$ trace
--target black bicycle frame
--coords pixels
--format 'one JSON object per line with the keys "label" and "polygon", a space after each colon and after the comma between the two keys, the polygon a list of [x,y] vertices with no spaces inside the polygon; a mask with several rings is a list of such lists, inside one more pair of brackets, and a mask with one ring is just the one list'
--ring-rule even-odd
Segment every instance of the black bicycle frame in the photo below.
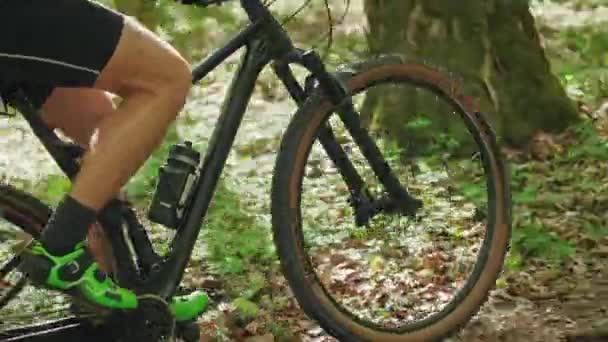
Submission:
{"label": "black bicycle frame", "polygon": [[[247,13],[251,23],[231,39],[225,46],[214,53],[193,69],[193,83],[197,83],[238,50],[246,48],[238,70],[232,81],[228,94],[200,167],[200,178],[193,189],[194,194],[184,219],[171,244],[170,252],[163,259],[155,253],[146,232],[127,203],[115,199],[100,213],[100,220],[111,242],[118,264],[117,278],[119,283],[140,293],[151,293],[167,298],[171,297],[180,281],[198,236],[221,174],[260,73],[267,65],[274,61],[273,69],[297,104],[301,104],[315,86],[315,82],[329,100],[340,108],[340,116],[349,129],[376,173],[386,183],[393,181],[390,171],[367,133],[361,130],[359,118],[350,101],[343,102],[346,97],[346,92],[337,79],[327,72],[319,56],[315,52],[296,49],[284,30],[260,0],[240,0],[242,7]],[[63,143],[52,130],[47,127],[22,93],[10,99],[28,121],[34,132],[68,177],[73,178],[79,171],[78,161],[84,151],[69,144]],[[357,203],[371,206],[364,192],[363,181],[341,147],[336,141],[330,127],[326,126],[319,135],[319,139],[330,157],[336,164]],[[291,70],[290,64],[299,64],[310,72],[305,89],[298,83]]]}

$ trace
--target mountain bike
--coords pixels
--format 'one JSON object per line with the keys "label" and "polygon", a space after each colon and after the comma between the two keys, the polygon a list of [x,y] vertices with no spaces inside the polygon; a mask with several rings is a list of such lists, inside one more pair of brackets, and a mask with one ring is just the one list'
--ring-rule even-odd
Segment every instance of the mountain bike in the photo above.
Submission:
{"label": "mountain bike", "polygon": [[[433,341],[458,331],[484,303],[502,269],[510,234],[510,194],[495,134],[473,98],[465,96],[457,81],[436,69],[395,56],[379,56],[329,72],[317,52],[296,48],[285,30],[261,0],[239,0],[251,23],[192,71],[195,85],[234,53],[245,50],[203,159],[188,141],[174,146],[167,162],[159,171],[156,194],[150,207],[149,219],[176,232],[165,253],[157,252],[140,217],[127,201],[114,200],[98,215],[117,262],[113,276],[117,282],[142,296],[138,310],[126,312],[108,312],[98,316],[76,315],[21,327],[4,328],[0,335],[2,341],[100,340],[155,341],[177,336],[187,341],[197,341],[199,332],[195,323],[176,325],[165,303],[178,289],[235,138],[260,73],[269,65],[298,107],[282,137],[272,179],[271,206],[273,236],[282,271],[301,309],[328,333],[342,341]],[[31,297],[35,289],[28,290],[27,277],[18,271],[19,254],[30,240],[38,237],[52,210],[35,197],[5,182],[0,185],[0,250],[1,264],[0,321],[5,322],[14,313],[29,309],[42,316],[39,306],[11,308],[11,302],[21,293]],[[23,115],[29,126],[68,178],[76,177],[84,149],[63,140],[44,124],[19,84],[4,88],[1,95]],[[434,121],[419,112],[406,116],[409,107],[418,107],[410,98],[444,115]],[[197,6],[218,4],[224,1],[198,0]],[[299,80],[292,66],[305,70],[306,76]],[[468,145],[455,140],[462,135],[470,138]],[[384,270],[396,271],[391,277],[379,275]],[[402,129],[404,138],[388,134]],[[302,213],[306,209],[315,209],[310,218]],[[459,131],[452,128],[458,123],[463,125]],[[446,198],[434,199],[430,195],[441,195]],[[436,152],[442,146],[447,152]]]}

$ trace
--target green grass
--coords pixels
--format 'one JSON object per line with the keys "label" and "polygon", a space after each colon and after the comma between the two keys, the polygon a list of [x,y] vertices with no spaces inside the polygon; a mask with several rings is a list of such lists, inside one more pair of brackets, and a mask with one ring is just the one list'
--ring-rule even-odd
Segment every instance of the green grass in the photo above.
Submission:
{"label": "green grass", "polygon": [[270,227],[263,226],[256,222],[254,215],[249,214],[240,202],[238,194],[228,187],[229,181],[225,180],[219,184],[208,215],[204,231],[204,239],[209,252],[209,260],[213,265],[214,270],[218,273],[224,275],[238,275],[262,267],[267,267],[276,259],[270,235]]}
{"label": "green grass", "polygon": [[562,239],[548,229],[536,223],[527,223],[513,230],[512,239],[512,244],[514,249],[522,258],[535,257],[539,257],[549,261],[559,261],[575,253],[575,248],[573,243]]}
{"label": "green grass", "polygon": [[555,34],[549,34],[548,38],[553,41],[554,48],[548,50],[548,56],[550,57],[553,70],[560,78],[571,96],[591,104],[597,104],[598,100],[608,97],[608,32],[605,25],[590,25],[586,26],[568,29]]}
{"label": "green grass", "polygon": [[604,138],[598,136],[591,122],[585,121],[572,128],[572,138],[576,143],[568,144],[565,151],[548,161],[527,161],[523,163],[511,163],[511,182],[514,218],[512,241],[512,249],[507,262],[507,269],[519,268],[529,257],[556,262],[563,261],[577,252],[584,252],[584,248],[577,244],[586,238],[597,242],[608,235],[608,230],[601,216],[608,206],[608,197],[601,192],[606,180],[604,169],[608,160],[608,144]]}

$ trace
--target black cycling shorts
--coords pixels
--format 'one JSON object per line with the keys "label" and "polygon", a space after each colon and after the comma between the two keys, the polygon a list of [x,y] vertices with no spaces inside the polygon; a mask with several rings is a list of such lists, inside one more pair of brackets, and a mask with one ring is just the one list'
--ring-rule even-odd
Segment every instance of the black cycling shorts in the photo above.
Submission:
{"label": "black cycling shorts", "polygon": [[113,54],[120,38],[124,22],[122,15],[97,3],[87,0],[0,0],[0,83],[17,84],[24,88],[28,96],[35,106],[41,106],[55,87],[91,87]]}

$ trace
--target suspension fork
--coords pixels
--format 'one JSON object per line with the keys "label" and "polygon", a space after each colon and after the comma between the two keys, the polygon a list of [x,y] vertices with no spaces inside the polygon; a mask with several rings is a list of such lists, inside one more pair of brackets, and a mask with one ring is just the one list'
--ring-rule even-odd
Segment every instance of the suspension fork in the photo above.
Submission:
{"label": "suspension fork", "polygon": [[[389,165],[384,159],[379,149],[361,123],[360,118],[346,90],[337,79],[326,70],[324,65],[317,53],[313,51],[302,52],[298,50],[288,57],[288,62],[275,63],[273,66],[277,75],[281,79],[296,102],[300,106],[313,91],[315,78],[330,101],[337,106],[337,111],[344,124],[372,168],[375,174],[386,189],[391,197],[374,200],[365,186],[364,182],[342,148],[337,142],[330,125],[326,122],[319,132],[318,139],[332,161],[337,167],[351,194],[351,203],[355,210],[355,217],[357,225],[365,225],[374,215],[383,210],[396,209],[407,215],[413,216],[422,205],[421,201],[411,196],[395,176]],[[289,61],[304,65],[312,74],[306,81],[306,88],[302,89],[289,68]]]}
{"label": "suspension fork", "polygon": [[[351,195],[351,203],[355,210],[355,217],[357,225],[364,225],[366,222],[364,211],[358,209],[363,207],[365,203],[371,203],[371,196],[367,190],[363,180],[360,176],[344,150],[337,141],[329,123],[324,123],[318,134],[319,141],[329,157],[336,166],[347,186]],[[273,64],[273,69],[286,87],[290,95],[299,106],[301,106],[314,89],[314,83],[315,79],[309,76],[306,80],[304,90],[294,76],[287,63],[279,62]]]}

